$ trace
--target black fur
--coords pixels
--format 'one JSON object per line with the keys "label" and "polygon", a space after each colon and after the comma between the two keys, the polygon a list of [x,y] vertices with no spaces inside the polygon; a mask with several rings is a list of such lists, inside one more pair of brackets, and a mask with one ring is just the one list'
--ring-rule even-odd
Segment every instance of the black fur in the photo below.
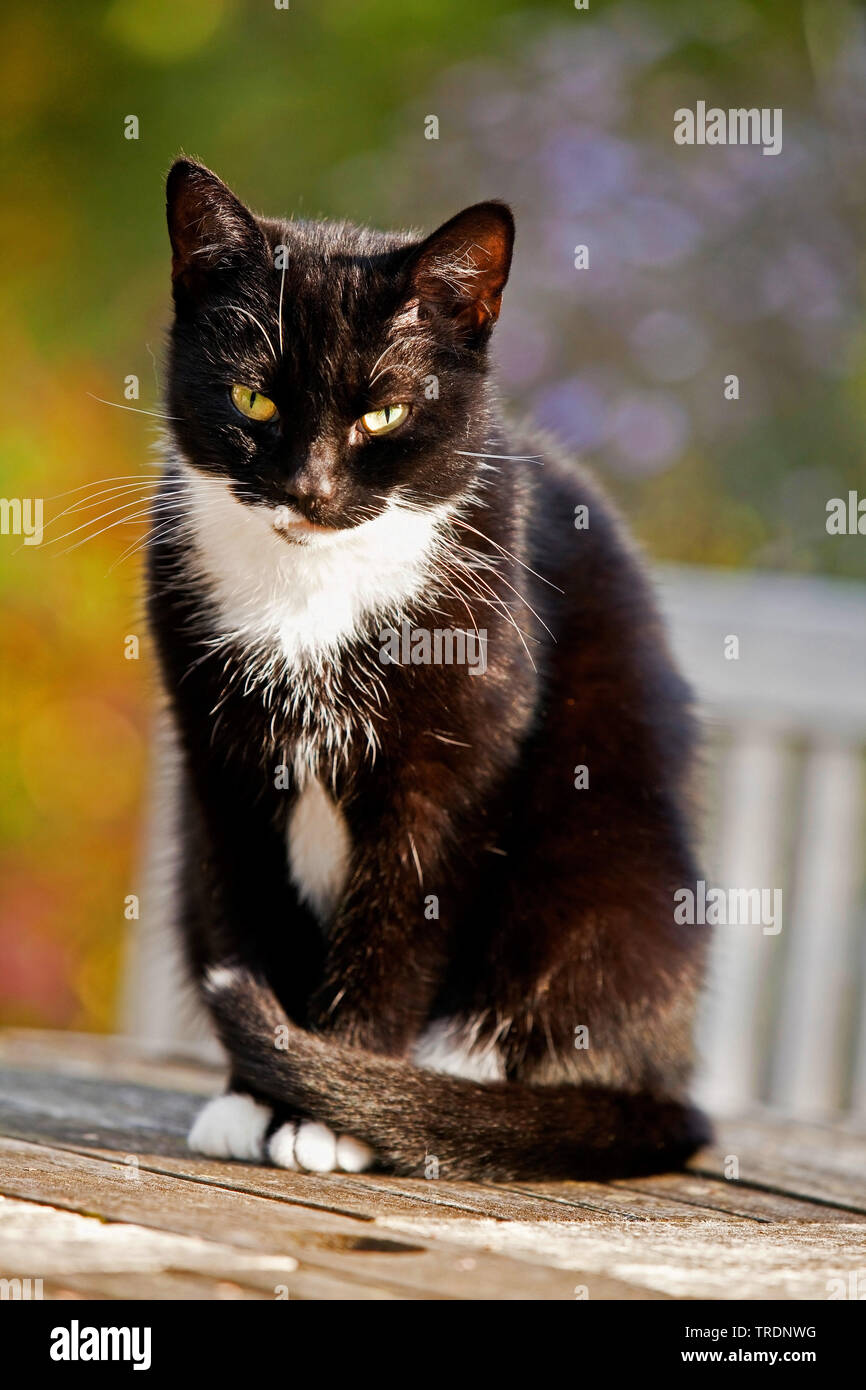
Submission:
{"label": "black fur", "polygon": [[[398,1172],[424,1172],[425,1156],[436,1155],[443,1176],[607,1175],[678,1164],[707,1136],[706,1122],[688,1103],[693,1015],[705,957],[701,930],[674,923],[674,890],[694,883],[686,792],[694,738],[687,691],[672,664],[642,569],[594,486],[542,438],[503,425],[487,371],[486,349],[510,263],[513,223],[503,204],[477,204],[426,240],[331,224],[257,220],[207,169],[178,160],[167,185],[176,295],[168,397],[177,454],[196,469],[223,479],[245,503],[288,504],[318,526],[352,529],[383,509],[394,491],[420,509],[465,497],[456,534],[486,565],[455,594],[448,564],[412,606],[415,626],[467,628],[467,605],[488,634],[488,670],[482,677],[457,666],[379,666],[387,695],[373,714],[378,753],[359,735],[334,759],[324,747],[333,670],[324,662],[300,705],[280,674],[267,689],[256,683],[249,653],[225,642],[213,599],[195,566],[187,534],[155,519],[149,554],[149,607],[185,757],[183,934],[197,979],[213,964],[237,966],[229,987],[203,991],[231,1059],[233,1084],[366,1141]],[[343,897],[325,930],[299,899],[286,869],[285,824],[299,787],[275,788],[273,772],[304,736],[319,742],[320,768],[348,823],[353,855]],[[469,1019],[478,1046],[497,1045],[506,1081],[482,1085],[421,1070],[408,1061],[412,1045],[432,1019]],[[350,707],[363,701],[379,620],[339,654],[339,688]],[[362,413],[398,399],[413,406],[406,425],[376,440],[352,431]],[[245,382],[276,402],[278,422],[251,426],[230,405],[230,383]],[[178,471],[170,462],[162,504],[171,508]],[[274,247],[289,247],[286,275],[274,267]],[[576,505],[589,507],[589,529],[574,529]],[[589,788],[574,788],[575,766],[589,767]],[[287,1049],[274,1048],[273,1028],[286,1024]],[[588,1028],[589,1048],[574,1047],[577,1027]],[[438,920],[424,914],[431,894],[439,898]],[[438,400],[424,385],[438,378]]]}

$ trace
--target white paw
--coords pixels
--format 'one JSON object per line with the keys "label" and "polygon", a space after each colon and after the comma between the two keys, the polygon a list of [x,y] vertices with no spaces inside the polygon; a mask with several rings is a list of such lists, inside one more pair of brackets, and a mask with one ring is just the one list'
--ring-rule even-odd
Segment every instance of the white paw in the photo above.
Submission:
{"label": "white paw", "polygon": [[264,1155],[264,1136],[271,1118],[271,1110],[247,1094],[230,1093],[211,1100],[198,1115],[189,1134],[188,1143],[191,1150],[213,1157],[261,1161]]}
{"label": "white paw", "polygon": [[267,1147],[268,1155],[274,1166],[286,1169],[298,1169],[298,1164],[295,1154],[295,1147],[297,1132],[297,1126],[293,1123],[285,1123],[276,1130],[269,1139]]}
{"label": "white paw", "polygon": [[326,1126],[318,1122],[304,1121],[299,1124],[287,1123],[275,1131],[268,1142],[268,1155],[275,1166],[288,1169],[301,1169],[316,1173],[326,1173],[335,1171],[360,1172],[371,1166],[375,1158],[374,1152],[365,1144],[351,1136],[337,1136]]}
{"label": "white paw", "polygon": [[375,1153],[367,1144],[349,1135],[344,1135],[337,1138],[336,1155],[338,1168],[343,1171],[353,1173],[363,1172],[372,1165],[375,1159]]}
{"label": "white paw", "polygon": [[325,1125],[315,1122],[304,1122],[299,1125],[295,1145],[295,1157],[300,1166],[310,1171],[323,1173],[333,1171],[337,1165],[336,1155],[337,1139],[333,1132]]}

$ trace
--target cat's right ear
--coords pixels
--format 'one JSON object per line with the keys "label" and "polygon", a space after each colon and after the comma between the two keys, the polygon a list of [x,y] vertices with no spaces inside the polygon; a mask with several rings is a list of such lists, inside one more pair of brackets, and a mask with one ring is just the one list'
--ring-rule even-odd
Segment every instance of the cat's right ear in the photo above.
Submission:
{"label": "cat's right ear", "polygon": [[172,250],[172,277],[175,295],[201,296],[216,279],[268,254],[267,243],[252,214],[217,176],[204,166],[184,158],[177,159],[169,172],[166,189],[167,218]]}

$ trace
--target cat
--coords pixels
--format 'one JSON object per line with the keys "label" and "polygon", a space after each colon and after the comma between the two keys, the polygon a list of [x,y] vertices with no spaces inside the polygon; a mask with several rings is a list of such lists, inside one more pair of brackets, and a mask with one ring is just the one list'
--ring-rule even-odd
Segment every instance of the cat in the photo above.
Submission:
{"label": "cat", "polygon": [[[674,891],[695,880],[688,790],[695,738],[689,691],[673,665],[643,567],[600,491],[543,435],[504,424],[487,359],[510,267],[515,227],[509,207],[496,200],[469,206],[427,237],[328,222],[271,220],[254,215],[212,171],[181,157],[166,183],[174,304],[167,392],[171,434],[148,545],[148,605],[164,683],[183,753],[181,924],[187,959],[229,1058],[228,1092],[205,1105],[189,1136],[193,1151],[320,1172],[383,1167],[402,1174],[454,1178],[609,1177],[679,1166],[709,1135],[707,1120],[689,1101],[693,1019],[707,947],[702,931],[674,922]],[[452,635],[442,660],[431,658],[430,634]]]}

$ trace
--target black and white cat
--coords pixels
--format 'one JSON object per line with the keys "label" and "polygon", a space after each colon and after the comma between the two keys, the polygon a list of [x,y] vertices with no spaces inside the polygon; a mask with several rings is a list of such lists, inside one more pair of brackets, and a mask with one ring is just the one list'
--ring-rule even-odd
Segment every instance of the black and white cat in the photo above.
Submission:
{"label": "black and white cat", "polygon": [[[486,350],[510,267],[514,220],[501,202],[475,204],[424,239],[331,223],[278,222],[253,216],[212,172],[183,158],[171,168],[167,192],[175,306],[168,392],[173,439],[149,540],[149,610],[183,752],[183,931],[189,961],[230,1059],[229,1093],[207,1104],[189,1136],[193,1150],[317,1171],[358,1170],[375,1162],[406,1174],[497,1177],[618,1175],[678,1164],[707,1136],[706,1121],[688,1102],[693,1014],[705,953],[700,931],[674,922],[674,890],[693,881],[686,786],[693,738],[687,691],[673,667],[642,570],[595,487],[543,439],[503,424],[488,371]],[[436,634],[446,634],[452,660],[437,658]]]}

